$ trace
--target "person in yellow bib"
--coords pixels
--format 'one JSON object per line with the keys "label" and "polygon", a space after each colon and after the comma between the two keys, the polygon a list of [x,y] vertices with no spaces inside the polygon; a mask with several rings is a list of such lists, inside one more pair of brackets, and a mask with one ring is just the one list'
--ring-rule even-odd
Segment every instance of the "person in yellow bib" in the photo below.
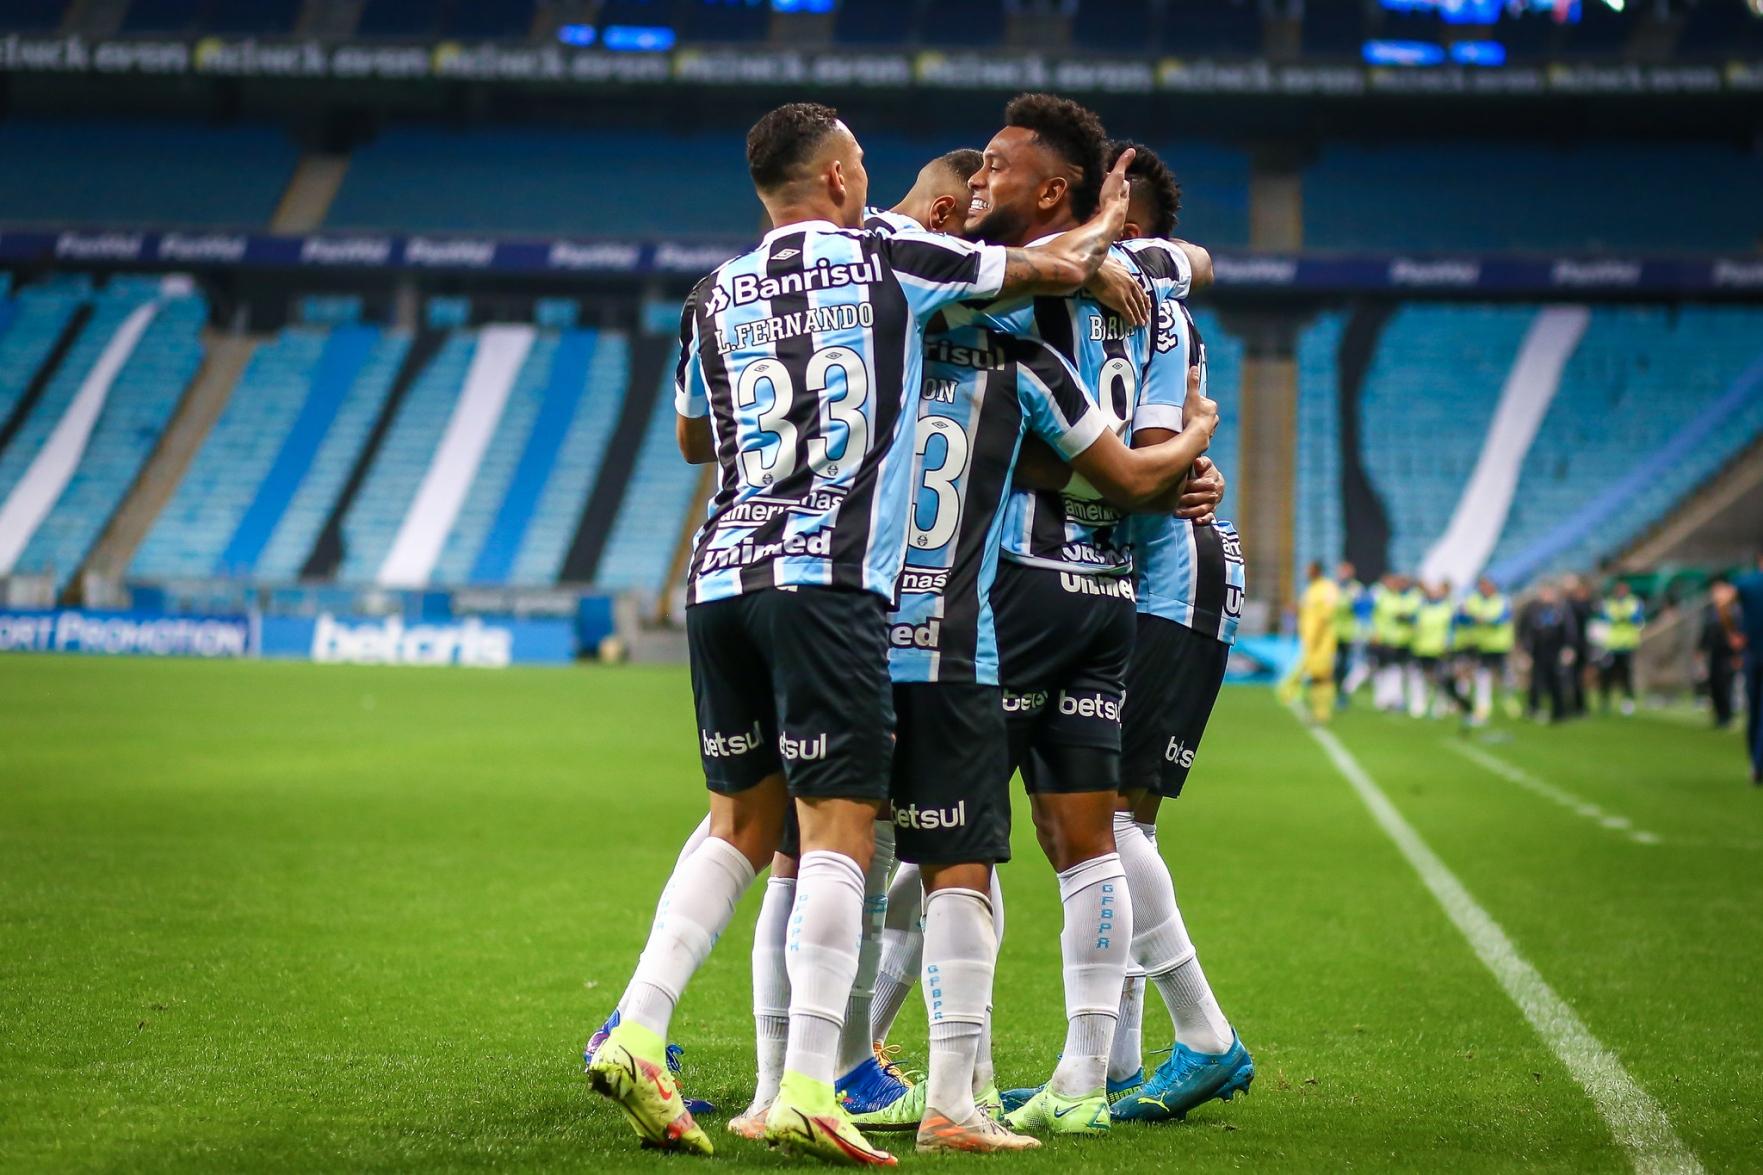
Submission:
{"label": "person in yellow bib", "polygon": [[1610,712],[1613,688],[1622,690],[1621,713],[1626,716],[1634,713],[1633,659],[1645,625],[1644,609],[1639,599],[1634,597],[1628,582],[1617,580],[1609,594],[1601,602],[1596,621],[1601,634],[1600,683],[1603,711]]}
{"label": "person in yellow bib", "polygon": [[1421,687],[1410,692],[1410,716],[1423,719],[1430,712],[1442,717],[1442,709],[1435,708],[1433,703],[1447,700],[1466,717],[1470,707],[1458,689],[1452,655],[1454,626],[1457,610],[1450,599],[1447,583],[1436,582],[1425,586],[1422,602],[1416,611],[1412,644],[1413,662],[1419,672]]}
{"label": "person in yellow bib", "polygon": [[1504,690],[1508,658],[1515,644],[1515,618],[1509,599],[1489,577],[1482,576],[1475,592],[1465,598],[1460,607],[1460,614],[1465,630],[1471,634],[1470,641],[1475,657],[1473,721],[1478,725],[1487,723],[1493,711],[1497,690]]}
{"label": "person in yellow bib", "polygon": [[1331,719],[1335,706],[1335,688],[1334,672],[1339,642],[1336,620],[1340,592],[1338,586],[1324,574],[1321,563],[1313,561],[1307,567],[1308,584],[1301,599],[1298,615],[1298,628],[1301,650],[1297,676],[1303,687],[1313,722],[1324,723]]}

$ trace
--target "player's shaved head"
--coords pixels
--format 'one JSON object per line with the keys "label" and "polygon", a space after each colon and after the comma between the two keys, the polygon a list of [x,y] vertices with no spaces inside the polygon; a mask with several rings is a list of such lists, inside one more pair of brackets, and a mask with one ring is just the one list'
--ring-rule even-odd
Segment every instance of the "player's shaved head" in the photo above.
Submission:
{"label": "player's shaved head", "polygon": [[769,112],[752,127],[747,136],[747,156],[751,177],[774,223],[823,217],[849,228],[858,226],[867,197],[867,175],[862,166],[862,149],[834,109],[819,103],[788,103]]}
{"label": "player's shaved head", "polygon": [[983,165],[970,182],[974,194],[970,215],[978,217],[968,235],[1004,244],[1024,244],[1033,237],[1068,227],[1092,217],[1099,203],[1107,137],[1096,114],[1075,102],[1048,94],[1023,94],[1012,100],[1005,110],[1005,126],[986,146]]}
{"label": "player's shaved head", "polygon": [[1127,222],[1123,236],[1130,237],[1170,238],[1178,221],[1181,204],[1181,189],[1173,173],[1154,151],[1140,143],[1127,140],[1113,140],[1108,146],[1105,162],[1110,169],[1126,149],[1133,149],[1135,154],[1126,171],[1131,186]]}
{"label": "player's shaved head", "polygon": [[982,153],[976,149],[966,148],[952,151],[931,160],[921,167],[911,190],[893,210],[911,217],[927,230],[964,236],[969,204],[968,181],[983,163]]}

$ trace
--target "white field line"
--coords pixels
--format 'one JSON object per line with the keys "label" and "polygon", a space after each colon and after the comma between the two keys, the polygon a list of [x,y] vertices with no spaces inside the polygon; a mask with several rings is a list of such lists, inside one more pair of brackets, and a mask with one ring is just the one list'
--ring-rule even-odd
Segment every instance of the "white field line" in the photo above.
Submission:
{"label": "white field line", "polygon": [[1407,822],[1383,792],[1332,733],[1320,728],[1307,728],[1413,868],[1523,1015],[1588,1095],[1640,1175],[1703,1172],[1699,1162],[1678,1137],[1660,1105],[1628,1074],[1615,1054],[1594,1037],[1570,1006],[1551,988],[1531,963],[1520,955],[1510,938]]}
{"label": "white field line", "polygon": [[1545,781],[1510,763],[1476,747],[1456,741],[1446,741],[1445,745],[1483,768],[1532,793],[1639,844],[1656,845],[1662,840],[1657,834],[1635,828],[1627,817],[1611,813],[1592,802]]}

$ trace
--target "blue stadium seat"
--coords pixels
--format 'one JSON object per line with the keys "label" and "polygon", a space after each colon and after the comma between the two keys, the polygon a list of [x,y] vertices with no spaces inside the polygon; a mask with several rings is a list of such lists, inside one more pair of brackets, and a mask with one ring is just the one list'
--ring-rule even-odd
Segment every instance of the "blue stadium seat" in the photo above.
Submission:
{"label": "blue stadium seat", "polygon": [[156,302],[158,308],[117,373],[71,478],[18,557],[15,570],[28,574],[50,574],[59,585],[69,582],[138,475],[201,361],[200,332],[208,316],[205,300],[193,295],[156,296],[139,286],[98,295],[94,314],[0,465],[9,484],[17,485],[18,459],[35,454],[126,319],[146,302]]}
{"label": "blue stadium seat", "polygon": [[[1340,403],[1338,380],[1339,343],[1347,319],[1340,311],[1324,311],[1302,329],[1297,342],[1297,463],[1294,500],[1296,509],[1294,555],[1294,573],[1299,573],[1312,560],[1331,566],[1342,558],[1344,545]],[[1234,467],[1224,466],[1227,477],[1237,475]]]}
{"label": "blue stadium seat", "polygon": [[1072,44],[1078,48],[1110,53],[1135,54],[1146,52],[1155,24],[1152,0],[1090,0],[1079,8],[1071,23]]}
{"label": "blue stadium seat", "polygon": [[1261,55],[1263,34],[1259,5],[1254,0],[1170,0],[1164,7],[1160,51],[1182,56],[1251,57]]}
{"label": "blue stadium seat", "polygon": [[[1753,249],[1763,234],[1763,212],[1753,194],[1763,189],[1763,158],[1711,143],[1592,142],[1561,150],[1529,143],[1406,143],[1375,146],[1329,145],[1304,177],[1304,241],[1311,248],[1381,250],[1515,250],[1596,249],[1633,251],[1644,248],[1695,250]],[[1695,183],[1634,185],[1636,176],[1695,176]]]}
{"label": "blue stadium seat", "polygon": [[842,0],[835,22],[834,37],[836,43],[856,45],[894,45],[912,42],[916,37],[918,16],[922,6],[912,0]]}
{"label": "blue stadium seat", "polygon": [[46,32],[58,29],[63,19],[66,6],[65,0],[9,0],[0,6],[0,30],[15,32]]}
{"label": "blue stadium seat", "polygon": [[1305,0],[1300,28],[1301,46],[1307,55],[1358,58],[1366,33],[1364,21],[1364,6],[1361,0]]}
{"label": "blue stadium seat", "polygon": [[1617,13],[1597,0],[1581,5],[1581,18],[1579,23],[1565,27],[1561,51],[1564,56],[1592,56],[1606,58],[1620,56],[1638,19],[1652,19],[1633,13]]}
{"label": "blue stadium seat", "polygon": [[969,49],[995,46],[1002,43],[1006,19],[1000,0],[940,0],[924,10],[918,38],[922,43],[948,49]]}
{"label": "blue stadium seat", "polygon": [[[391,129],[358,151],[326,220],[332,228],[402,229],[415,232],[473,231],[520,235],[604,235],[755,236],[761,213],[747,173],[741,137],[724,134],[672,136],[652,132],[549,130],[506,128],[463,134],[435,128]],[[692,158],[696,171],[692,185],[677,182],[681,158]],[[616,161],[627,182],[606,183],[608,161]],[[653,176],[655,181],[638,185],[641,176]]]}
{"label": "blue stadium seat", "polygon": [[765,40],[769,36],[771,15],[769,4],[762,0],[695,0],[686,11],[682,36],[695,41],[735,43]]}
{"label": "blue stadium seat", "polygon": [[364,0],[356,32],[359,36],[372,37],[418,38],[434,35],[439,31],[441,8],[434,0]]}
{"label": "blue stadium seat", "polygon": [[1686,56],[1724,58],[1741,57],[1754,52],[1763,35],[1763,23],[1748,13],[1742,0],[1701,0],[1688,10],[1676,47],[1679,53]]}
{"label": "blue stadium seat", "polygon": [[262,125],[206,126],[194,122],[85,119],[16,119],[0,122],[0,220],[33,223],[145,226],[261,226],[271,217],[299,159],[295,145],[277,129]]}
{"label": "blue stadium seat", "polygon": [[292,33],[299,15],[302,0],[212,0],[202,21],[203,31],[219,33],[275,35]]}
{"label": "blue stadium seat", "polygon": [[619,511],[608,535],[596,576],[596,585],[607,590],[634,590],[654,596],[664,587],[674,549],[688,514],[696,504],[693,500],[699,470],[680,460],[675,439],[675,413],[671,395],[672,371],[663,372],[663,384],[641,441]]}
{"label": "blue stadium seat", "polygon": [[459,0],[448,15],[445,30],[448,36],[476,39],[523,38],[530,36],[534,24],[535,0]]}
{"label": "blue stadium seat", "polygon": [[124,32],[177,33],[192,31],[196,27],[205,7],[203,0],[132,0],[124,16],[121,27]]}

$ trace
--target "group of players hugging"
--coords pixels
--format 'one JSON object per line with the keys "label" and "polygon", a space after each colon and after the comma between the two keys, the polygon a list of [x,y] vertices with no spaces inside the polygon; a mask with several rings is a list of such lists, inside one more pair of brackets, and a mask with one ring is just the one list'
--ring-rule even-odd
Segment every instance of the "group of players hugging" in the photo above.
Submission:
{"label": "group of players hugging", "polygon": [[[1159,803],[1180,793],[1220,686],[1243,598],[1243,560],[1235,531],[1216,515],[1224,479],[1204,456],[1217,422],[1200,337],[1183,301],[1211,276],[1207,252],[1173,237],[1180,191],[1167,167],[1142,145],[1110,141],[1094,112],[1050,94],[1015,98],[989,144],[932,159],[893,210],[870,208],[861,145],[832,108],[803,102],[773,109],[747,135],[750,175],[775,228],[699,282],[684,305],[676,395],[678,440],[688,462],[717,464],[716,486],[688,568],[687,638],[710,812],[678,857],[629,987],[586,1051],[590,1087],[618,1104],[645,1145],[709,1154],[713,1147],[681,1091],[668,1025],[677,1001],[761,870],[770,869],[752,950],[758,1091],[728,1129],[793,1152],[849,1164],[894,1164],[863,1132],[914,1129],[919,1152],[1034,1149],[1039,1133],[1104,1133],[1114,1120],[1163,1120],[1248,1089],[1255,1070],[1200,970],[1155,833]],[[1004,913],[995,867],[1010,858],[1010,779],[1019,770],[1060,893],[1067,1038],[1045,1085],[999,1092],[991,1060],[992,988]],[[928,1077],[913,1083],[890,1061],[885,1036],[919,977],[929,1016]],[[1144,1076],[1139,1015],[1147,979],[1169,1008],[1175,1040],[1168,1060]]]}

